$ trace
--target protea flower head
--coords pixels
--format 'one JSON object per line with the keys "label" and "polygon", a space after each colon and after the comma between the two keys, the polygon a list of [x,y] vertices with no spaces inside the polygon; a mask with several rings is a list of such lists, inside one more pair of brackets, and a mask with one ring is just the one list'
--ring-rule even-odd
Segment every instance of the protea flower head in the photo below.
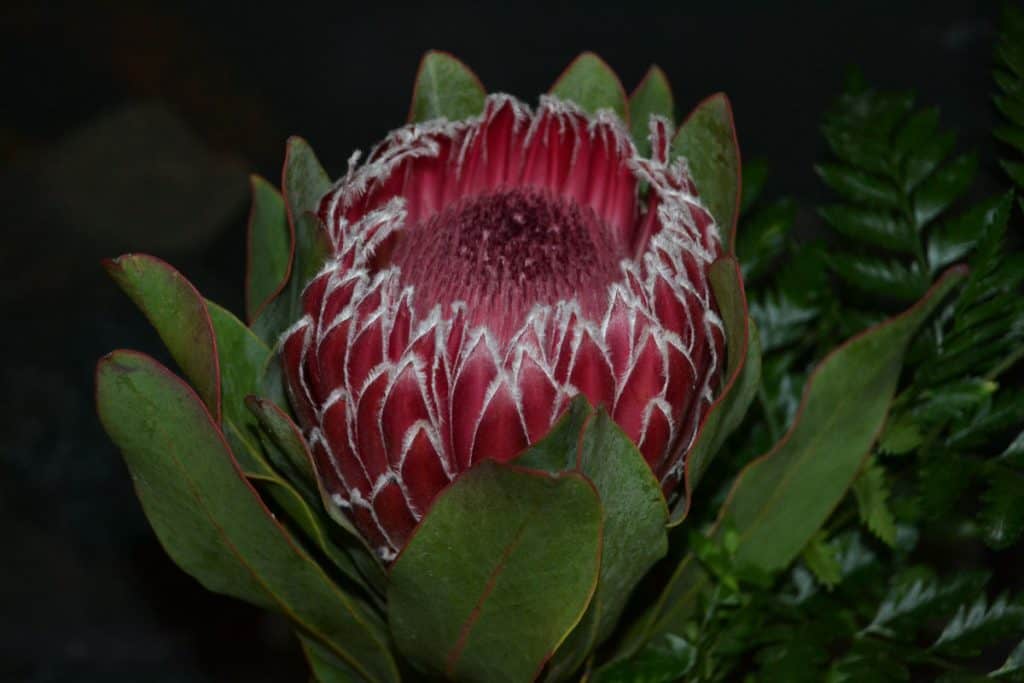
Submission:
{"label": "protea flower head", "polygon": [[481,459],[508,461],[545,434],[577,393],[605,408],[637,446],[669,495],[681,478],[686,453],[709,406],[723,356],[724,333],[708,283],[707,268],[722,253],[716,226],[698,196],[684,159],[669,163],[670,122],[651,117],[652,158],[641,158],[620,120],[608,110],[590,116],[572,103],[544,95],[535,111],[508,95],[490,95],[480,116],[462,121],[435,120],[395,129],[362,162],[353,154],[347,172],[319,202],[319,215],[334,247],[331,259],[304,291],[304,316],[283,335],[283,357],[290,397],[310,443],[322,487],[386,560],[395,557],[440,490]]}

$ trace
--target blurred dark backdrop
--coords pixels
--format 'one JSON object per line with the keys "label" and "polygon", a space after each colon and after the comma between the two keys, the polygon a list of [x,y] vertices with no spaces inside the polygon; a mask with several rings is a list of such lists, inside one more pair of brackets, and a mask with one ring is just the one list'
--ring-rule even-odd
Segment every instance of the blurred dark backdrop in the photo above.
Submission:
{"label": "blurred dark backdrop", "polygon": [[791,194],[811,205],[822,194],[811,167],[823,152],[816,125],[850,65],[860,65],[870,83],[887,88],[914,88],[922,102],[941,105],[945,122],[960,131],[962,144],[985,151],[990,145],[989,71],[996,4],[934,0],[927,2],[676,2],[644,6],[639,3],[426,3],[408,7],[292,0],[281,4],[127,1],[94,3],[5,3],[1,13],[0,197],[3,340],[3,408],[0,419],[0,681],[303,681],[303,665],[284,623],[238,603],[207,593],[169,562],[143,519],[123,464],[99,427],[91,401],[94,360],[114,347],[139,347],[167,363],[157,338],[99,268],[98,259],[130,250],[151,252],[172,261],[208,296],[241,311],[247,172],[257,172],[277,181],[285,137],[293,132],[309,138],[329,172],[338,173],[354,148],[364,149],[405,119],[417,60],[426,48],[447,48],[476,69],[487,87],[535,100],[576,53],[588,48],[602,54],[631,89],[652,61],[669,72],[681,114],[706,94],[724,89],[733,100],[743,155],[769,160],[771,194]]}

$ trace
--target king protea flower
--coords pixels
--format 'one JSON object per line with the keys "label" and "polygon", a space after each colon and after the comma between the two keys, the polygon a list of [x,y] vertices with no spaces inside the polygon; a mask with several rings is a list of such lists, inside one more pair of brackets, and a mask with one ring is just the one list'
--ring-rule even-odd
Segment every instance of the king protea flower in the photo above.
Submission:
{"label": "king protea flower", "polygon": [[480,117],[462,121],[435,120],[394,130],[361,165],[354,154],[347,172],[320,201],[319,214],[333,245],[332,259],[304,291],[304,316],[284,334],[283,355],[290,396],[310,444],[321,486],[387,561],[401,549],[437,494],[461,473],[483,459],[507,461],[544,436],[577,393],[605,408],[639,449],[669,495],[682,477],[685,455],[712,400],[723,355],[724,332],[709,287],[707,269],[722,251],[710,211],[702,205],[683,158],[669,164],[670,122],[651,117],[652,159],[640,158],[621,121],[608,110],[590,116],[571,103],[543,96],[536,111],[506,95],[491,95]]}

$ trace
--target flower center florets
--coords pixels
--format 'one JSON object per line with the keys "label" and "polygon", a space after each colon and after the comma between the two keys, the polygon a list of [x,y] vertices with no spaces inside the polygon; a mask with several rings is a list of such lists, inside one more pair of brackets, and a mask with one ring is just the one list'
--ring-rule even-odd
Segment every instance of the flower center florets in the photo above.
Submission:
{"label": "flower center florets", "polygon": [[514,330],[533,305],[576,299],[584,310],[599,312],[605,304],[606,287],[620,276],[619,261],[627,255],[612,239],[611,231],[592,209],[540,188],[506,189],[462,199],[404,231],[392,255],[392,263],[400,268],[403,284],[415,287],[415,304],[424,311],[439,303],[443,307],[459,301],[465,302],[472,317],[494,328]]}

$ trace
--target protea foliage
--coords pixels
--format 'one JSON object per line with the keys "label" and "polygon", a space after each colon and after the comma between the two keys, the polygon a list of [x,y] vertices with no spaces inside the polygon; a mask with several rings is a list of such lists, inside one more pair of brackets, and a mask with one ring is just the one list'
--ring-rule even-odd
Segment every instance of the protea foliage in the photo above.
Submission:
{"label": "protea foliage", "polygon": [[[249,326],[198,294],[177,271],[155,258],[129,254],[107,263],[110,272],[153,322],[194,390],[147,356],[119,350],[100,361],[96,379],[101,420],[129,463],[145,510],[171,558],[208,587],[281,612],[293,621],[316,679],[389,681],[439,676],[468,681],[564,680],[615,656],[608,644],[635,585],[668,548],[667,529],[685,517],[693,489],[723,438],[741,420],[756,377],[756,350],[731,244],[738,200],[739,159],[728,102],[721,94],[703,101],[674,133],[672,95],[655,67],[628,99],[609,67],[589,53],[574,61],[534,110],[509,95],[487,95],[471,72],[448,54],[429,53],[420,68],[409,124],[394,131],[332,185],[303,140],[289,140],[281,192],[254,178],[246,295]],[[627,647],[634,649],[657,630],[635,628]]]}

